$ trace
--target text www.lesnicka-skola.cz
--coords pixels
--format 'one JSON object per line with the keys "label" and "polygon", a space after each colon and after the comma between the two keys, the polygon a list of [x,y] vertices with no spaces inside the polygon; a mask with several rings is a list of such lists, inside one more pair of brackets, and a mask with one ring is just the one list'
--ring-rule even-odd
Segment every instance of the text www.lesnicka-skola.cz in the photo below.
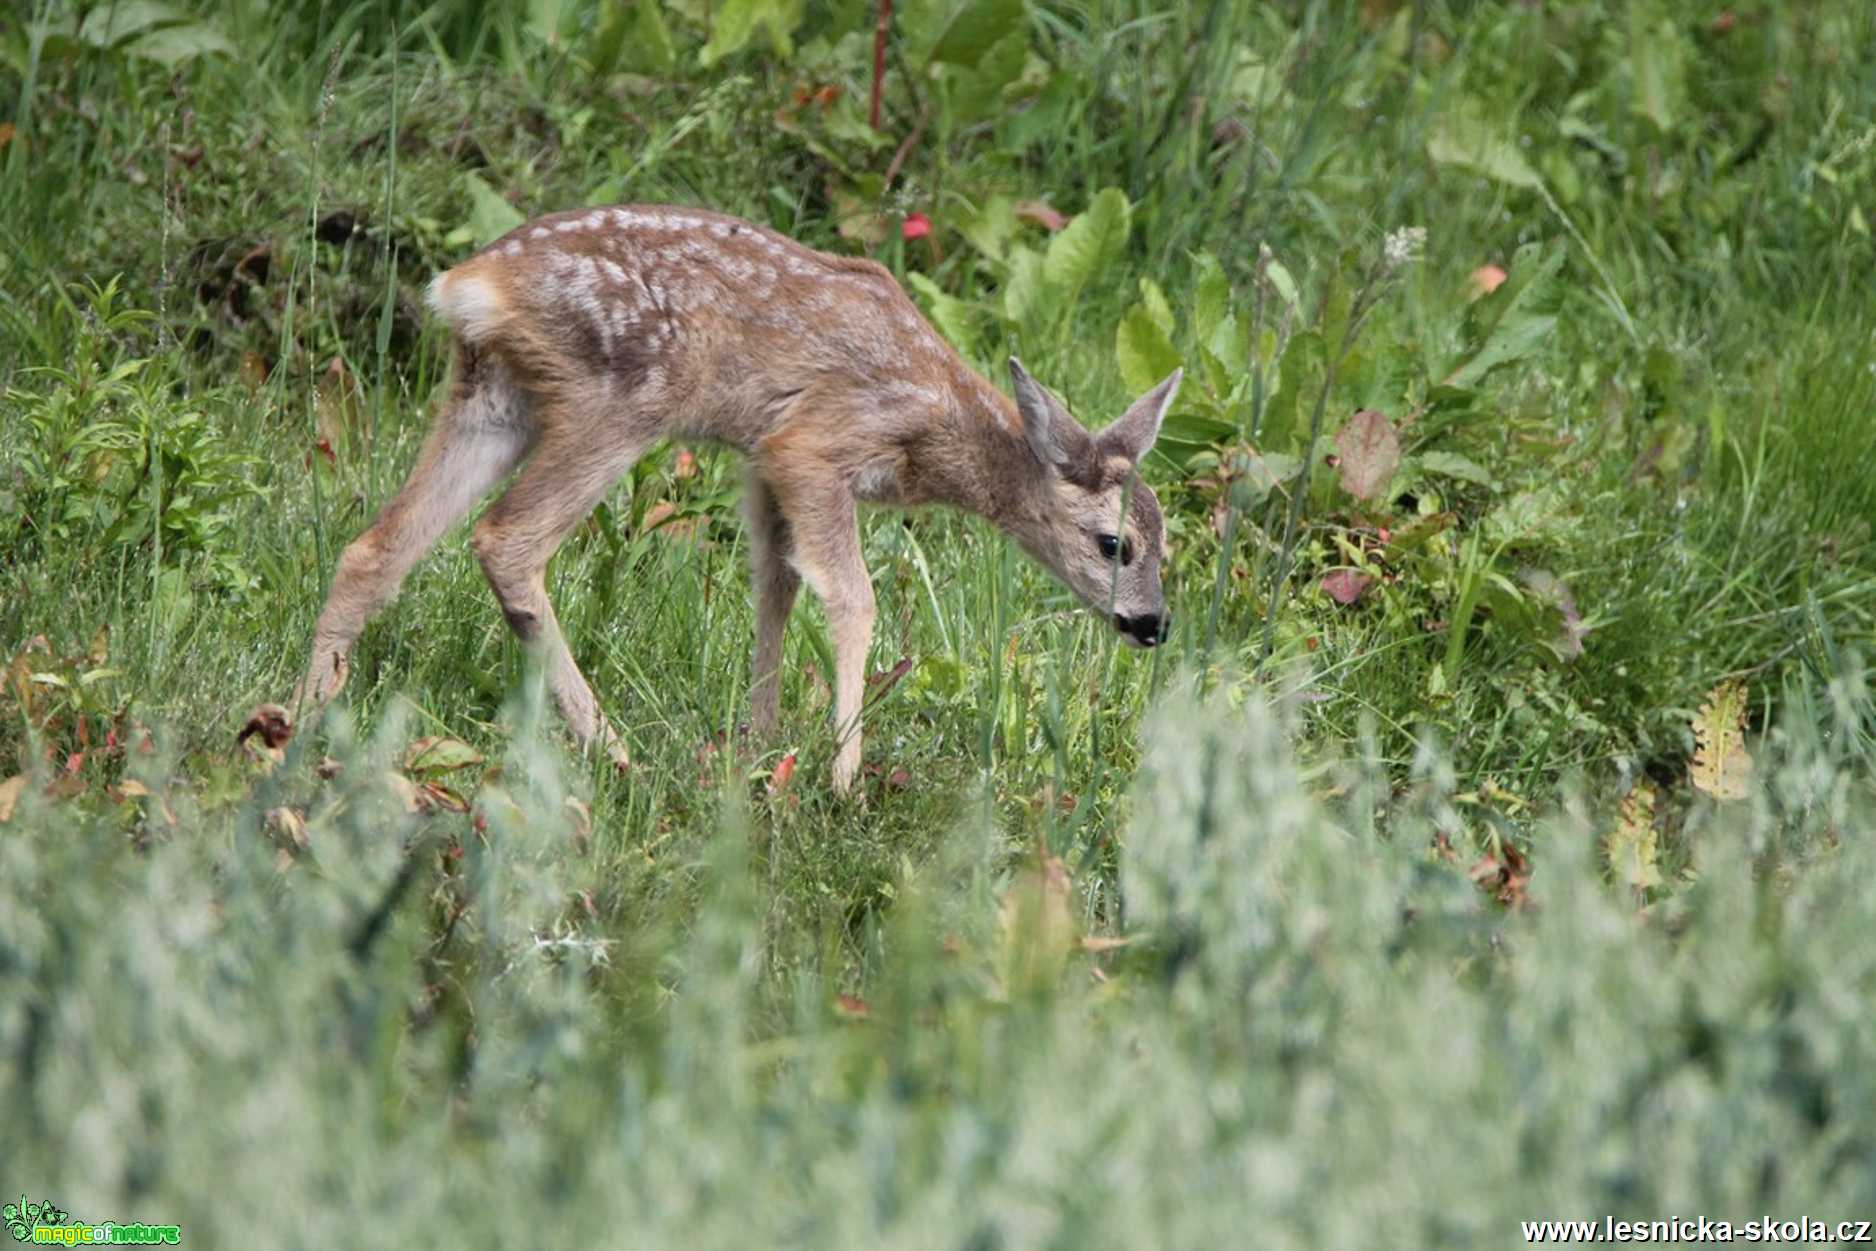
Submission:
{"label": "text www.lesnicka-skola.cz", "polygon": [[1810,1218],[1780,1219],[1768,1216],[1739,1224],[1708,1218],[1673,1218],[1644,1221],[1621,1220],[1606,1216],[1599,1220],[1520,1222],[1524,1238],[1528,1244],[1704,1242],[1731,1242],[1797,1244],[1860,1243],[1876,1239],[1869,1220],[1829,1222]]}

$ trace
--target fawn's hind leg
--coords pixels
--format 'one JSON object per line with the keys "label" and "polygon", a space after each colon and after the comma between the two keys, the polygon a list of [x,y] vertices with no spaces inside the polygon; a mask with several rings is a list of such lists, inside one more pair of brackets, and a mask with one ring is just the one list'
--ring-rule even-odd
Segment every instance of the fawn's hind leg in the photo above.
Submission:
{"label": "fawn's hind leg", "polygon": [[772,733],[779,714],[780,668],[785,627],[800,585],[800,576],[788,561],[792,538],[773,491],[752,466],[745,478],[745,505],[751,554],[752,589],[756,612],[756,633],[752,657],[751,730],[757,741],[766,740]]}
{"label": "fawn's hind leg", "polygon": [[394,596],[403,579],[449,527],[459,520],[521,461],[532,437],[528,398],[502,364],[465,347],[459,359],[454,395],[435,420],[409,479],[368,528],[345,549],[338,562],[331,588],[316,626],[311,662],[290,706],[319,706],[333,698],[347,678],[350,650],[369,619]]}
{"label": "fawn's hind leg", "polygon": [[570,653],[545,590],[545,570],[552,554],[621,476],[661,434],[654,422],[610,417],[603,438],[594,438],[590,422],[542,423],[547,430],[508,490],[477,524],[472,542],[511,629],[543,664],[550,689],[565,720],[581,744],[604,746],[616,765],[626,765],[625,746],[601,712],[595,696]]}

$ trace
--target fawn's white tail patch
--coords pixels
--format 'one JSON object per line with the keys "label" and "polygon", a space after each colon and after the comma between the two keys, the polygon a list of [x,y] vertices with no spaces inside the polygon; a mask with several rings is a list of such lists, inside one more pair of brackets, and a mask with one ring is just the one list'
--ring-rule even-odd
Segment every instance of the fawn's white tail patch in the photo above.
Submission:
{"label": "fawn's white tail patch", "polygon": [[477,345],[484,344],[498,332],[507,318],[509,311],[500,291],[488,277],[473,272],[463,273],[460,268],[439,274],[431,283],[428,292],[428,304],[447,322],[464,341]]}

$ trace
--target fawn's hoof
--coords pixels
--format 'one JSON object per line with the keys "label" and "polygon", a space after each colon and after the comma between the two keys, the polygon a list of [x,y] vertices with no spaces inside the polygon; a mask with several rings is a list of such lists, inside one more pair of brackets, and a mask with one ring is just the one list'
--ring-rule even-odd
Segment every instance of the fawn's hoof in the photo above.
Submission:
{"label": "fawn's hoof", "polygon": [[276,704],[263,704],[256,707],[237,736],[236,743],[240,744],[250,737],[258,735],[267,748],[278,748],[284,746],[293,735],[293,725],[286,708]]}

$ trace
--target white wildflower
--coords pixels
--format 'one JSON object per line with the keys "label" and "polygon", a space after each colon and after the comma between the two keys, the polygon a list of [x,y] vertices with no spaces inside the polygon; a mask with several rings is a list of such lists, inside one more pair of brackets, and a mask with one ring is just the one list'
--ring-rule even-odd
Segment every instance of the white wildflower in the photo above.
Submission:
{"label": "white wildflower", "polygon": [[1384,243],[1384,260],[1390,270],[1420,259],[1428,234],[1424,227],[1404,227],[1387,234]]}

